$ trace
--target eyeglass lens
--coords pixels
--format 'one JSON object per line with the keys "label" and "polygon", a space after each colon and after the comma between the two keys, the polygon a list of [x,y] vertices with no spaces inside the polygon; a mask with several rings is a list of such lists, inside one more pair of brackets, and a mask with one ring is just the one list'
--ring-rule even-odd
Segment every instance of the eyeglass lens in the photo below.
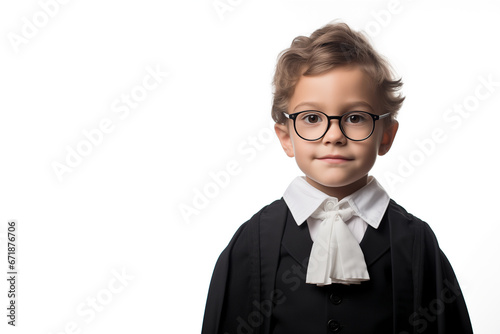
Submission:
{"label": "eyeglass lens", "polygon": [[[306,111],[298,114],[295,120],[295,127],[298,135],[308,140],[316,140],[322,137],[327,132],[329,121],[326,114],[316,111]],[[369,113],[358,111],[354,111],[343,115],[339,124],[345,136],[352,140],[363,140],[370,136],[373,130],[374,124],[374,120]]]}

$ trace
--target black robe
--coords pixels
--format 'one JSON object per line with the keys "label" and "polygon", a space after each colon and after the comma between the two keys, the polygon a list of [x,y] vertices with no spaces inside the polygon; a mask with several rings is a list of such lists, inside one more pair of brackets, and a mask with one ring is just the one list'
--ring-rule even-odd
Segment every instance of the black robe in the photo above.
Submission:
{"label": "black robe", "polygon": [[370,276],[370,281],[348,286],[336,284],[322,287],[305,283],[305,272],[312,243],[310,239],[307,224],[297,225],[282,198],[263,208],[239,228],[226,248],[221,254],[215,267],[208,294],[202,330],[202,334],[260,334],[283,333],[292,334],[341,333],[377,334],[438,333],[472,333],[471,323],[461,291],[451,265],[439,247],[434,234],[427,224],[407,212],[392,199],[378,229],[369,226],[360,245],[364,254]]}

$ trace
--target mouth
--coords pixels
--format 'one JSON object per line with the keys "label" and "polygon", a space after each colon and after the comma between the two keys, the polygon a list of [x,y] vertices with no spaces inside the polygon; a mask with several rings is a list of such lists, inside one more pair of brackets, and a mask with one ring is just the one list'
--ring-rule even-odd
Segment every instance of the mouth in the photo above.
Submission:
{"label": "mouth", "polygon": [[355,159],[350,158],[340,155],[326,155],[318,158],[318,160],[329,163],[334,164],[345,163],[353,160]]}

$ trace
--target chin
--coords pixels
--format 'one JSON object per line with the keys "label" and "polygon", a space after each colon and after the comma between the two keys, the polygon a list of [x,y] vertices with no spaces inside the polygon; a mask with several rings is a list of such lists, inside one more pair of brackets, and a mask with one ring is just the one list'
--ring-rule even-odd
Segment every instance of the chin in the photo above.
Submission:
{"label": "chin", "polygon": [[349,180],[328,180],[314,179],[312,178],[310,179],[322,186],[330,188],[338,188],[347,186],[353,183]]}
{"label": "chin", "polygon": [[364,176],[356,177],[352,177],[339,179],[335,179],[313,178],[308,176],[309,178],[318,184],[324,187],[333,188],[340,188],[347,187],[353,185],[358,182],[362,182],[362,180],[368,175],[362,175]]}

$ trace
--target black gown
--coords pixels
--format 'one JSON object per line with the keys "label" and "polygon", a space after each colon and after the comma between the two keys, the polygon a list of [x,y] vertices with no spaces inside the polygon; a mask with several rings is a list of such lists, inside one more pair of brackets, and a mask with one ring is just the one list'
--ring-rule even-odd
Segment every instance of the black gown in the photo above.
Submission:
{"label": "black gown", "polygon": [[309,235],[307,224],[297,225],[282,198],[263,208],[239,228],[217,261],[209,289],[202,329],[202,334],[303,334],[336,333],[376,334],[439,333],[473,333],[468,312],[458,283],[450,263],[440,249],[434,234],[427,224],[407,212],[392,199],[377,230],[369,226],[360,244],[371,280],[357,285],[334,284],[322,287],[305,283],[305,275],[312,242]]}

